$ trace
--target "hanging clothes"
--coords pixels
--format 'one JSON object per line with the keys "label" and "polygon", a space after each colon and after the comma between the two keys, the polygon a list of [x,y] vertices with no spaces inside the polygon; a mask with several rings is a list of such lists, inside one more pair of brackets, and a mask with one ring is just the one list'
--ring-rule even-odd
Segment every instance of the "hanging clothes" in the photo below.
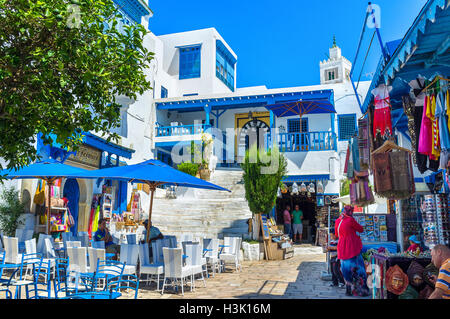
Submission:
{"label": "hanging clothes", "polygon": [[389,158],[389,153],[377,153],[372,155],[373,161],[374,179],[375,189],[377,193],[386,191],[390,191],[392,188],[391,174],[391,170]]}
{"label": "hanging clothes", "polygon": [[432,155],[432,122],[428,114],[430,114],[430,100],[428,96],[426,96],[424,102],[421,127],[420,132],[418,152],[429,157],[433,156]]}
{"label": "hanging clothes", "polygon": [[351,143],[352,157],[353,161],[352,162],[354,171],[359,172],[361,171],[360,162],[359,149],[358,142],[356,137],[352,137],[350,143]]}
{"label": "hanging clothes", "polygon": [[446,103],[445,96],[447,95],[442,91],[437,94],[436,99],[436,113],[435,115],[437,119],[439,126],[439,135],[441,155],[440,158],[440,168],[445,169],[448,161],[450,148],[450,134],[449,132],[445,109]]}
{"label": "hanging clothes", "polygon": [[390,107],[390,100],[389,93],[393,87],[382,84],[370,92],[374,95],[374,103],[375,107],[374,116],[373,127],[373,131],[374,139],[378,133],[384,137],[392,135],[392,127]]}
{"label": "hanging clothes", "polygon": [[359,158],[360,166],[362,170],[367,170],[369,169],[370,161],[370,157],[369,134],[369,122],[368,118],[358,119],[358,138]]}
{"label": "hanging clothes", "polygon": [[438,160],[440,156],[440,149],[439,130],[438,119],[436,116],[436,96],[432,94],[431,99],[430,112],[429,116],[432,121],[432,154],[431,159],[436,160]]}

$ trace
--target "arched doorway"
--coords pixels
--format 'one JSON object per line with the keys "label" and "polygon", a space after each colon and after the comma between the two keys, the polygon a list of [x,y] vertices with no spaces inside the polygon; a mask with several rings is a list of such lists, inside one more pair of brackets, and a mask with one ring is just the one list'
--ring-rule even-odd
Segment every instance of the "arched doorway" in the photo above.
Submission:
{"label": "arched doorway", "polygon": [[73,235],[77,236],[78,221],[79,201],[80,195],[80,191],[78,183],[76,179],[69,179],[65,182],[64,187],[63,196],[67,198],[69,200],[68,205],[70,212],[74,219],[75,223],[70,229]]}
{"label": "arched doorway", "polygon": [[[263,121],[256,119],[254,119],[247,122],[242,128],[240,132],[239,141],[239,145],[242,150],[245,145],[245,152],[250,148],[256,143],[258,149],[263,148],[265,144],[264,138],[265,134],[269,132],[270,130],[269,126]],[[238,154],[242,156],[245,156],[245,154]]]}

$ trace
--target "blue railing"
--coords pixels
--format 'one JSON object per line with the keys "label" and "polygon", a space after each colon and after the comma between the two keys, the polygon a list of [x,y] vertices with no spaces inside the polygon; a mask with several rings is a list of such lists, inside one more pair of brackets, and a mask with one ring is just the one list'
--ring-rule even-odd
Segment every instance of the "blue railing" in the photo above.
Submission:
{"label": "blue railing", "polygon": [[178,136],[189,135],[200,134],[202,133],[209,128],[210,128],[210,125],[200,124],[194,124],[192,125],[170,126],[162,126],[156,127],[156,135],[157,137],[166,136]]}
{"label": "blue railing", "polygon": [[[337,138],[336,133],[326,131],[322,132],[316,132],[294,133],[280,133],[275,135],[276,139],[275,141],[278,145],[281,152],[296,152],[319,151],[337,150]],[[266,147],[270,147],[272,144],[271,134],[267,134],[266,138],[267,140]]]}

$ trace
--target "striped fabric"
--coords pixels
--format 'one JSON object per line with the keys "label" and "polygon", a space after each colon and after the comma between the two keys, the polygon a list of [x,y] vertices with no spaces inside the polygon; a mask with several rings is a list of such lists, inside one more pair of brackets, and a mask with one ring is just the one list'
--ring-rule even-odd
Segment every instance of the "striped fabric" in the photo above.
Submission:
{"label": "striped fabric", "polygon": [[436,287],[437,288],[444,290],[443,299],[450,299],[450,259],[449,257],[442,265],[439,271],[438,280],[437,278]]}

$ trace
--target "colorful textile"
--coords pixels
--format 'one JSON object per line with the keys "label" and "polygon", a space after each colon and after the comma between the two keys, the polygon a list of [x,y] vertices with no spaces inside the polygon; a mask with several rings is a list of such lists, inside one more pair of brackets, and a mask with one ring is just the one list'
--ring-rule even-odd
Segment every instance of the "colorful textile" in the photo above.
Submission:
{"label": "colorful textile", "polygon": [[389,157],[389,153],[377,153],[372,155],[373,161],[374,179],[375,189],[377,193],[380,192],[392,190],[391,171]]}
{"label": "colorful textile", "polygon": [[347,214],[343,214],[335,221],[335,234],[338,238],[338,258],[342,260],[345,259],[349,259],[354,257],[360,253],[362,249],[362,242],[360,238],[356,233],[362,233],[364,230],[362,226],[356,222],[355,218],[345,215]]}
{"label": "colorful textile", "polygon": [[382,84],[380,86],[370,92],[374,95],[374,101],[375,107],[373,125],[373,132],[374,138],[380,132],[381,136],[392,135],[392,126],[390,108],[390,101],[389,92],[393,87],[388,87]]}
{"label": "colorful textile", "polygon": [[100,212],[100,206],[101,205],[97,206],[94,217],[92,228],[92,232],[94,232],[95,233],[98,229],[98,224]]}
{"label": "colorful textile", "polygon": [[360,254],[348,259],[340,259],[342,274],[346,283],[347,287],[350,287],[352,295],[363,296],[368,296],[369,290],[366,284],[367,277],[363,258],[361,254]]}
{"label": "colorful textile", "polygon": [[411,179],[409,175],[409,155],[407,152],[400,151],[396,152],[389,152],[390,165],[392,172],[391,176],[392,184],[392,189],[395,191],[409,191],[410,187]]}
{"label": "colorful textile", "polygon": [[436,160],[439,158],[440,154],[440,145],[439,130],[438,119],[436,116],[436,98],[434,95],[431,97],[430,118],[432,121],[432,155],[431,159]]}
{"label": "colorful textile", "polygon": [[436,283],[435,287],[438,288],[442,289],[444,291],[443,298],[444,299],[450,299],[450,258],[443,263],[439,270],[439,274]]}
{"label": "colorful textile", "polygon": [[369,169],[370,161],[370,155],[369,132],[369,122],[368,118],[358,119],[358,138],[359,156],[360,166],[361,170],[367,170]]}
{"label": "colorful textile", "polygon": [[433,155],[432,154],[432,123],[431,119],[426,115],[430,113],[430,101],[428,96],[426,96],[424,102],[421,127],[420,130],[419,142],[418,149],[419,153],[429,156]]}

